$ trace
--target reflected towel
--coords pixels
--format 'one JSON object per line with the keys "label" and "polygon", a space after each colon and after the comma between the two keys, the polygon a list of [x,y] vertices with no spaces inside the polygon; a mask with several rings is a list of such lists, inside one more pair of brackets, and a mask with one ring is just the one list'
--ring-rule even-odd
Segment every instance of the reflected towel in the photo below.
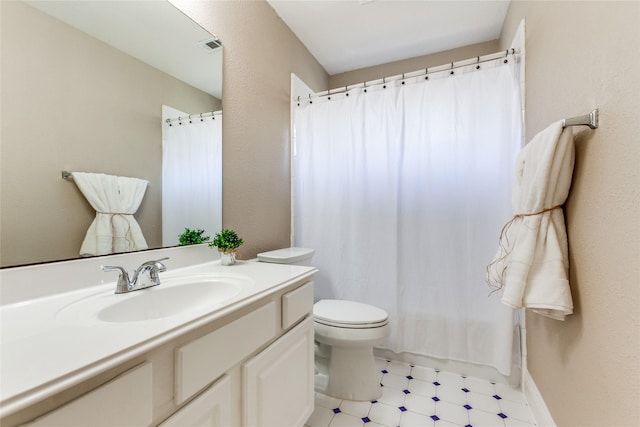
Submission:
{"label": "reflected towel", "polygon": [[147,249],[148,247],[138,223],[133,216],[141,204],[148,182],[140,179],[93,173],[72,172],[74,181],[82,193],[96,211],[96,217],[88,229],[80,250],[80,256],[101,255]]}

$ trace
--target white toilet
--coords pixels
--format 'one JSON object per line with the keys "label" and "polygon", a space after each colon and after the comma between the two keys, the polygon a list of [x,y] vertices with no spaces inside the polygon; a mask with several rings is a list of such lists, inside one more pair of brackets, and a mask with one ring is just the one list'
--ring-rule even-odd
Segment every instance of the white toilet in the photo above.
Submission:
{"label": "white toilet", "polygon": [[[383,342],[389,333],[388,316],[384,310],[370,305],[352,301],[325,299],[315,303],[313,308],[315,337],[317,343],[316,352],[316,390],[340,399],[369,401],[378,399],[382,394],[380,383],[380,375],[375,366],[372,347]],[[314,249],[298,248],[288,248],[259,254],[259,261],[289,264],[310,265],[310,260],[314,253]]]}

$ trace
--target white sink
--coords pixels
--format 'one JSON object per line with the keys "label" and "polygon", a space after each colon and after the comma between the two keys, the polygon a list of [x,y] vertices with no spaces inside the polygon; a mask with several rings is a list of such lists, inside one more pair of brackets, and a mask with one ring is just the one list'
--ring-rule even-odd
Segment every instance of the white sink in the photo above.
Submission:
{"label": "white sink", "polygon": [[182,314],[199,312],[207,309],[211,310],[220,307],[242,292],[252,288],[253,280],[248,277],[239,275],[216,275],[204,274],[186,276],[161,280],[161,285],[124,294],[114,294],[113,290],[100,292],[74,302],[62,308],[56,315],[57,320],[67,323],[81,324],[86,321],[115,323],[134,322],[158,320]]}

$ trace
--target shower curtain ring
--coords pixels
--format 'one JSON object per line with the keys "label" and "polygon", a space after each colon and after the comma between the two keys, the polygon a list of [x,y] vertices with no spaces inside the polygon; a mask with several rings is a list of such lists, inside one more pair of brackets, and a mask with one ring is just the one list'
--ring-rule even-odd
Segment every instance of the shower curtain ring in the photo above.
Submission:
{"label": "shower curtain ring", "polygon": [[429,76],[428,78],[428,67],[426,67],[425,70],[425,80],[428,80]]}
{"label": "shower curtain ring", "polygon": [[508,60],[507,58],[509,53],[509,49],[507,49],[505,54],[505,58],[503,62],[506,64],[507,62],[508,64]]}
{"label": "shower curtain ring", "polygon": [[401,84],[404,85],[405,83],[405,73],[402,73],[402,80]]}
{"label": "shower curtain ring", "polygon": [[387,78],[383,77],[383,89],[386,89],[386,79]]}
{"label": "shower curtain ring", "polygon": [[480,69],[480,64],[479,66],[480,62],[480,58],[479,55],[477,58],[477,62],[476,69]]}
{"label": "shower curtain ring", "polygon": [[367,90],[367,82],[365,81],[363,83],[364,87],[364,91],[366,94]]}
{"label": "shower curtain ring", "polygon": [[451,69],[450,74],[453,75],[454,73],[453,68],[454,64],[452,61],[451,65]]}

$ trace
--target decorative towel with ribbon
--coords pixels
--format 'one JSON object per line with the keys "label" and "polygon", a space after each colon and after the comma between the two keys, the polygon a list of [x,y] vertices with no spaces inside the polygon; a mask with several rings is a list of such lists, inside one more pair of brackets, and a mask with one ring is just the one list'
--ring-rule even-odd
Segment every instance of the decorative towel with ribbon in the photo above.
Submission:
{"label": "decorative towel with ribbon", "polygon": [[72,175],[75,183],[87,200],[96,211],[96,217],[88,229],[80,250],[80,256],[102,255],[146,249],[148,247],[139,225],[133,216],[141,203],[149,181],[139,179],[92,173],[73,172]]}
{"label": "decorative towel with ribbon", "polygon": [[494,260],[487,268],[487,280],[491,287],[503,290],[502,303],[514,308],[527,308],[554,319],[561,320],[573,312],[573,307],[568,278],[569,265],[567,236],[562,207],[568,196],[573,172],[575,152],[572,128],[563,129],[562,122],[558,121],[535,136],[521,151],[517,159],[515,180],[513,188],[512,206],[516,214],[502,229],[498,251]]}

